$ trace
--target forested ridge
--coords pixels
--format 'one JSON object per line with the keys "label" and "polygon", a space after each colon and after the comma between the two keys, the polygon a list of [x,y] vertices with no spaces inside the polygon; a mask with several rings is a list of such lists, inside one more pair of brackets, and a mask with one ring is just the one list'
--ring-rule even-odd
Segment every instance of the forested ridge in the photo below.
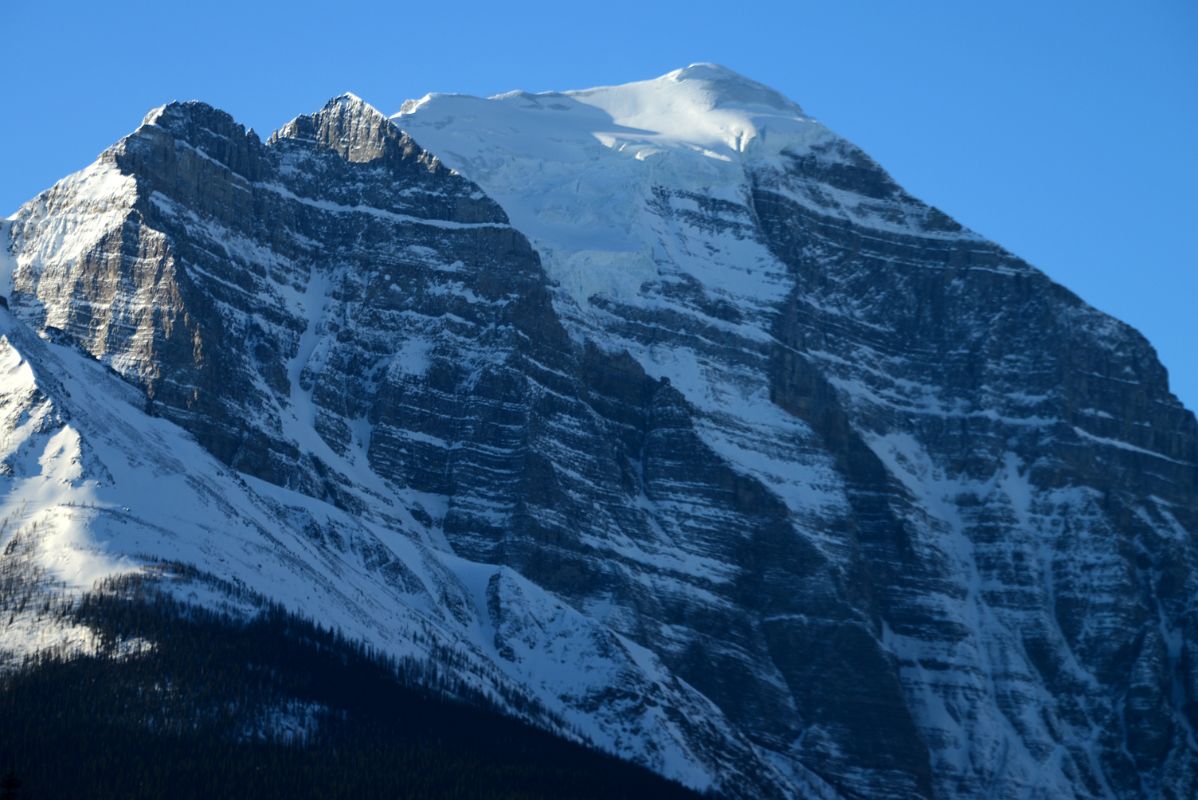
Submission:
{"label": "forested ridge", "polygon": [[89,626],[100,639],[95,655],[42,654],[0,675],[0,777],[9,776],[0,791],[16,798],[320,798],[343,797],[430,798],[522,798],[695,797],[693,793],[641,768],[565,740],[489,709],[484,698],[443,680],[434,663],[399,663],[270,604],[248,620],[180,603],[135,581],[111,586],[71,604],[41,610]]}

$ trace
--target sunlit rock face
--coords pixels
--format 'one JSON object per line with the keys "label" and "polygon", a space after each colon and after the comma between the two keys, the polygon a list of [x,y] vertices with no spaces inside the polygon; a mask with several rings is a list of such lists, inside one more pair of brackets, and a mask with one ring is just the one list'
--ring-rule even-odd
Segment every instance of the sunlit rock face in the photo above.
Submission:
{"label": "sunlit rock face", "polygon": [[[196,562],[227,581],[243,580],[314,618],[332,607],[358,637],[399,649],[377,620],[417,620],[402,647],[467,649],[470,679],[546,705],[556,727],[698,787],[740,797],[1189,797],[1198,791],[1198,549],[1198,423],[1174,398],[1149,343],[1008,253],[907,194],[874,162],[772,90],[716,65],[695,65],[651,81],[575,92],[474,97],[431,94],[389,119],[350,94],[289,123],[264,143],[222,112],[197,103],[166,105],[88,168],[28,202],[6,226],[12,306],[23,361],[77,347],[141,390],[120,395],[130,418],[187,431],[213,461],[204,496],[270,495],[280,579],[265,582],[247,561],[221,557],[222,543],[178,559],[170,541],[106,528],[88,552],[126,555],[101,571],[135,570],[145,557]],[[318,597],[331,570],[361,573],[370,593]],[[132,492],[119,501],[167,530],[176,525]],[[22,388],[11,402],[29,408],[43,396]],[[21,468],[44,479],[50,466],[26,459]],[[77,369],[65,354],[40,373]]]}

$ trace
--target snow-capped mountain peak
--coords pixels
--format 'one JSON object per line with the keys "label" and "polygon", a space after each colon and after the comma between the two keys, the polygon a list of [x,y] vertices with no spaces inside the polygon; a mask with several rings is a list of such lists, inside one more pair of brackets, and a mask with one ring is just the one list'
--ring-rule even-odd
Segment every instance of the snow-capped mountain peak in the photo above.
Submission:
{"label": "snow-capped mountain peak", "polygon": [[660,82],[669,81],[677,83],[702,83],[716,106],[767,106],[783,111],[790,111],[802,114],[800,107],[792,100],[766,85],[751,79],[723,65],[707,62],[698,62],[668,73],[656,80]]}
{"label": "snow-capped mountain peak", "polygon": [[346,92],[329,100],[322,109],[320,113],[326,113],[337,111],[353,116],[362,116],[382,118],[387,116],[374,106],[359,96],[351,92]]}
{"label": "snow-capped mountain peak", "polygon": [[[88,168],[33,199],[0,228],[0,283],[11,311],[0,310],[0,390],[0,563],[0,591],[18,550],[69,593],[112,570],[196,574],[193,602],[220,605],[234,584],[394,655],[432,655],[512,711],[543,706],[545,724],[689,783],[734,797],[1181,798],[1198,792],[1198,546],[1198,422],[1174,397],[1148,343],[1009,253],[904,192],[874,161],[777,93],[717,65],[697,64],[648,81],[567,92],[425,96],[389,119],[347,94],[262,141],[224,113],[199,103],[168,104]],[[0,652],[37,649],[38,618],[0,608]],[[94,554],[98,567],[72,583],[62,568]]]}
{"label": "snow-capped mountain peak", "polygon": [[[720,66],[702,62],[650,80],[580,90],[538,93],[514,92],[482,98],[459,94],[432,94],[404,104],[392,120],[456,171],[475,181],[502,204],[516,226],[534,240],[562,299],[588,315],[594,297],[644,302],[642,287],[673,270],[674,258],[664,256],[671,245],[656,232],[661,187],[705,198],[743,207],[753,179],[749,173],[765,169],[784,170],[790,161],[820,151],[822,161],[852,167],[863,164],[882,178],[883,197],[864,197],[851,187],[796,192],[802,203],[822,205],[845,219],[891,230],[922,226],[921,221],[887,195],[898,191],[868,158],[774,90]],[[694,263],[683,269],[718,293],[731,292],[751,303],[772,302],[785,279],[768,266],[774,262],[764,250],[734,236],[720,245],[738,251],[724,260],[693,253],[683,258]]]}
{"label": "snow-capped mountain peak", "polygon": [[692,144],[725,155],[744,152],[767,130],[782,137],[786,146],[801,144],[800,134],[810,135],[821,131],[802,111],[800,107],[777,92],[722,66],[700,63],[674,71],[655,79],[614,86],[566,92],[565,96],[605,111],[616,125],[649,133],[651,139],[661,143]]}
{"label": "snow-capped mountain peak", "polygon": [[[555,136],[570,135],[596,139],[608,147],[644,159],[664,148],[680,148],[723,160],[761,148],[769,140],[767,152],[776,153],[785,148],[800,148],[830,136],[826,129],[805,115],[800,106],[776,91],[718,64],[698,63],[649,80],[571,91],[534,93],[513,91],[486,98],[497,106],[490,111],[498,123],[516,112],[546,112],[537,125],[553,131]],[[433,94],[403,103],[397,117],[402,128],[406,118],[433,107],[465,107],[480,99],[465,94]]]}

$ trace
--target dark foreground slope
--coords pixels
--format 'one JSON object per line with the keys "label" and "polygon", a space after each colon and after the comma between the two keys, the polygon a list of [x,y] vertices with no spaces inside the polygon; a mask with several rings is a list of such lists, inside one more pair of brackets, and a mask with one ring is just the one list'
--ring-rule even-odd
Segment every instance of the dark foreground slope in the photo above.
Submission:
{"label": "dark foreground slope", "polygon": [[68,658],[48,654],[0,678],[0,772],[11,772],[21,783],[22,798],[320,798],[343,797],[430,798],[595,798],[628,797],[685,798],[697,795],[647,771],[500,715],[466,688],[441,679],[431,667],[394,662],[275,607],[246,622],[156,595],[135,598],[96,594],[74,609],[48,610],[94,628],[104,642],[96,655]]}

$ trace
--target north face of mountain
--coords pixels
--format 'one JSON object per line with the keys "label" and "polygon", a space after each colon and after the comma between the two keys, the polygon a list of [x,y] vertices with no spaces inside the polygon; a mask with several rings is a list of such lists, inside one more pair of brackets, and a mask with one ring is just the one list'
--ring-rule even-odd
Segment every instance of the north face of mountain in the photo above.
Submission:
{"label": "north face of mountain", "polygon": [[[1184,795],[1194,783],[1194,661],[1194,535],[1198,522],[1198,426],[1172,395],[1155,353],[1138,333],[1089,307],[1022,261],[903,192],[870,158],[761,85],[715,65],[695,65],[651,81],[575,92],[478,98],[437,94],[405,105],[395,122],[498,199],[541,254],[555,285],[555,303],[573,338],[604,340],[628,351],[650,375],[669,379],[696,412],[696,433],[740,474],[754,476],[786,505],[790,540],[808,542],[828,560],[887,665],[875,669],[830,634],[848,627],[796,592],[782,592],[758,618],[772,664],[787,678],[807,763],[876,763],[875,754],[918,740],[931,772],[904,753],[916,790],[947,796],[1016,796],[1031,790],[1066,796]],[[829,686],[829,662],[863,670],[841,686]],[[903,714],[894,712],[882,672],[898,676]],[[880,714],[854,714],[846,706],[864,684],[864,705]],[[725,696],[722,707],[747,709],[737,698]]]}
{"label": "north face of mountain", "polygon": [[[349,94],[261,142],[223,113],[198,103],[166,105],[90,167],[28,203],[10,222],[13,369],[38,376],[13,409],[54,397],[80,435],[83,471],[149,530],[189,532],[156,538],[67,509],[92,500],[20,488],[56,484],[64,458],[16,458],[6,506],[22,524],[21,546],[60,594],[90,590],[92,579],[182,562],[318,620],[332,608],[349,635],[394,653],[467,654],[453,671],[545,725],[699,787],[735,796],[918,797],[1187,797],[1198,785],[1198,622],[1191,601],[1198,593],[1198,424],[1173,397],[1150,345],[1021,261],[907,194],[874,162],[770,88],[706,63],[628,86],[486,99],[437,94],[407,104],[392,121]],[[144,476],[159,466],[187,481],[186,515],[147,501]],[[45,454],[54,426],[14,409],[8,439]],[[47,519],[72,520],[71,537],[28,529],[28,502]],[[79,550],[107,559],[70,572],[55,553]],[[49,376],[96,373],[56,395]],[[74,346],[111,367],[137,394],[70,350]],[[4,638],[30,650],[27,624]],[[194,601],[229,603],[207,588]],[[87,631],[63,630],[82,648]]]}

